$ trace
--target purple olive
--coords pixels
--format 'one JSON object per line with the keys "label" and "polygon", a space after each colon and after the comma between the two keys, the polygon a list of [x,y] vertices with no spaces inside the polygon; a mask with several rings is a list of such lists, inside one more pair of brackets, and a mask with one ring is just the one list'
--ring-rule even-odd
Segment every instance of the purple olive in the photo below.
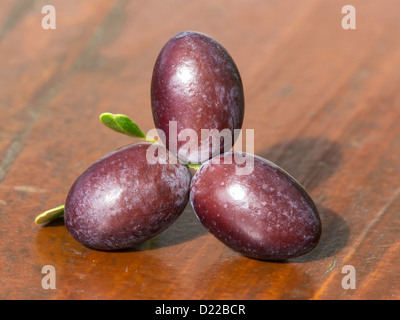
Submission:
{"label": "purple olive", "polygon": [[[169,150],[184,160],[194,163],[204,162],[214,156],[229,150],[235,139],[234,129],[241,129],[244,115],[244,97],[242,81],[238,70],[231,56],[221,44],[204,34],[196,32],[182,32],[171,38],[162,49],[155,63],[151,85],[151,103],[154,122],[157,129],[161,129],[165,136],[164,143]],[[184,133],[183,129],[191,129],[198,135],[193,143],[197,150],[189,150],[184,146],[188,147],[189,138]],[[229,130],[231,134],[225,140],[216,132],[220,132]],[[203,134],[202,140],[202,129],[215,131],[209,135]],[[218,139],[218,143],[211,143],[210,135]],[[178,142],[175,135],[183,134]]]}
{"label": "purple olive", "polygon": [[183,211],[189,199],[189,189],[191,176],[188,168],[176,161],[175,164],[169,164],[169,156],[167,152],[157,156],[168,164],[152,164],[147,161],[146,153],[151,143],[138,143],[124,147],[109,154],[94,163],[77,178],[70,190],[65,205],[65,223],[69,232],[76,240],[89,247],[101,250],[114,250],[127,248],[145,241],[157,235],[173,223]]}
{"label": "purple olive", "polygon": [[259,259],[272,260],[283,260],[299,256],[308,252],[316,246],[320,238],[321,232],[321,223],[316,206],[306,191],[298,182],[282,169],[273,163],[257,156],[246,155],[247,159],[255,162],[250,174],[238,174],[237,169],[243,167],[239,160],[244,154],[237,152],[229,152],[206,162],[199,169],[194,176],[191,183],[190,200],[197,217],[210,232],[229,247],[247,256]]}

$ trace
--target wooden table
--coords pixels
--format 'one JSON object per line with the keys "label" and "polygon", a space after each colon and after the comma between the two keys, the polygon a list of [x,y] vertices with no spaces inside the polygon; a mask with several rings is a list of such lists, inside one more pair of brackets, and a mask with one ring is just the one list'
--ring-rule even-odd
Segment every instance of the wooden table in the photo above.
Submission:
{"label": "wooden table", "polygon": [[[400,4],[397,0],[329,1],[310,0],[294,1],[178,1],[80,0],[62,1],[2,0],[0,14],[0,243],[0,299],[400,299],[400,214]],[[124,113],[133,118],[146,131],[154,127],[150,107],[150,83],[153,66],[160,49],[171,36],[183,30],[196,30],[210,35],[224,45],[236,62],[243,78],[246,101],[244,128],[255,129],[255,153],[277,163],[300,181],[310,193],[319,208],[323,225],[323,234],[319,245],[307,255],[285,262],[269,262],[246,258],[226,247],[204,229],[189,206],[172,227],[155,238],[130,250],[118,252],[99,252],[84,247],[69,235],[61,219],[44,226],[34,225],[35,215],[63,203],[71,184],[92,162],[114,149],[139,140],[120,135],[102,126],[97,117],[103,112]],[[342,28],[342,6],[353,4],[356,10],[356,30]],[[56,29],[42,29],[43,4],[52,4],[56,10]],[[52,265],[56,273],[56,289],[44,289],[42,267]],[[357,287],[345,289],[350,275]]]}

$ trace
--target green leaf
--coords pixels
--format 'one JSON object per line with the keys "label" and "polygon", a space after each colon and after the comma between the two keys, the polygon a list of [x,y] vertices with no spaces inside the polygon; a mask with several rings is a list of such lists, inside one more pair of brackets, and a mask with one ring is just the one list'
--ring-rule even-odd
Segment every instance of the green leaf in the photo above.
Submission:
{"label": "green leaf", "polygon": [[100,120],[104,125],[113,130],[120,133],[126,134],[126,135],[138,138],[147,138],[143,131],[139,128],[137,124],[131,120],[128,116],[122,114],[102,113],[100,116]]}
{"label": "green leaf", "polygon": [[64,210],[65,206],[63,205],[57,207],[46,211],[42,213],[35,218],[35,224],[42,224],[53,220],[63,216],[64,214]]}
{"label": "green leaf", "polygon": [[100,120],[104,125],[113,130],[121,133],[125,133],[124,132],[121,127],[117,124],[112,113],[102,113],[100,116]]}

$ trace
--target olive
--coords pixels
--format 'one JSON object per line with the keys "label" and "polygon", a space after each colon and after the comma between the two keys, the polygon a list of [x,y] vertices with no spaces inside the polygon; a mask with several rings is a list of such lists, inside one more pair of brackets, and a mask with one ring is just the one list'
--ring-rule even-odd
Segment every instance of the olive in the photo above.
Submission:
{"label": "olive", "polygon": [[111,250],[124,249],[143,242],[157,235],[171,225],[182,213],[189,199],[189,190],[191,175],[187,167],[176,161],[169,161],[169,157],[175,157],[167,152],[159,154],[160,162],[152,164],[147,159],[150,143],[136,143],[124,147],[113,152],[98,160],[82,173],[73,184],[66,199],[64,219],[67,229],[76,240],[89,247],[101,250]]}
{"label": "olive", "polygon": [[234,129],[241,129],[244,115],[244,97],[242,81],[237,66],[228,52],[221,44],[207,35],[196,32],[188,31],[179,33],[171,38],[162,49],[155,63],[151,84],[151,102],[153,118],[156,128],[162,132],[163,136],[160,136],[167,148],[185,162],[200,163],[231,149],[236,137]]}
{"label": "olive", "polygon": [[[320,238],[321,232],[321,223],[318,211],[316,206],[307,192],[297,181],[281,168],[272,162],[257,156],[236,152],[229,152],[206,162],[198,169],[191,182],[190,201],[197,216],[204,226],[217,238],[231,248],[247,256],[259,259],[272,260],[283,260],[299,256],[308,252],[316,246]],[[243,168],[241,157],[253,166],[245,175],[237,169]]]}

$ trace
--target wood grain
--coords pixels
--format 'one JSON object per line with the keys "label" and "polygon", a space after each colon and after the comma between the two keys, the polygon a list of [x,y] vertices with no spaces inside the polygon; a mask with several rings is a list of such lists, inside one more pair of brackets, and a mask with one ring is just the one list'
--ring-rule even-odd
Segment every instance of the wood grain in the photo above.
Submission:
{"label": "wood grain", "polygon": [[[399,247],[400,213],[400,70],[400,22],[398,15],[400,4],[395,0],[353,2],[357,13],[357,30],[343,30],[341,8],[353,1],[213,1],[55,0],[45,2],[55,6],[57,13],[57,30],[44,30],[41,26],[43,1],[4,0],[0,6],[0,174],[0,299],[400,299]],[[190,203],[183,214],[173,226],[155,238],[130,250],[115,252],[100,252],[89,249],[76,242],[68,233],[61,219],[43,227],[32,223],[38,213],[63,203],[70,186],[80,173],[101,156],[121,146],[138,141],[112,132],[101,125],[97,117],[103,112],[124,113],[134,118],[145,131],[153,127],[150,105],[150,82],[153,65],[160,49],[171,36],[182,30],[197,30],[208,34],[223,44],[235,59],[243,79],[246,101],[244,128],[255,129],[255,152],[283,167],[307,188],[319,208],[323,225],[321,243],[307,255],[289,261],[269,262],[246,258],[226,247],[206,231],[195,217]],[[41,285],[43,265],[53,265],[58,273],[56,290],[44,290]],[[353,265],[356,271],[356,289],[343,289],[341,285],[344,265]]]}

